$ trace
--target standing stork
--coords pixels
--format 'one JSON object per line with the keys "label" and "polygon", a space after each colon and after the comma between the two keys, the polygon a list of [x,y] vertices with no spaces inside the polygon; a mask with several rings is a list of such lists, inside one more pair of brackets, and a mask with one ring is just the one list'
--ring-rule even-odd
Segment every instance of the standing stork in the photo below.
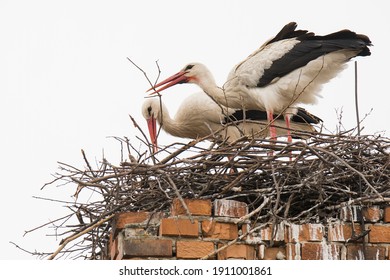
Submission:
{"label": "standing stork", "polygon": [[[157,130],[156,120],[167,133],[177,137],[195,139],[199,138],[217,136],[228,142],[232,142],[245,135],[252,136],[265,137],[268,132],[267,116],[266,112],[257,110],[249,110],[245,111],[226,108],[217,104],[205,93],[201,92],[190,95],[182,102],[173,119],[171,117],[166,107],[159,98],[149,98],[142,104],[142,113],[147,122],[152,145],[155,153],[157,150]],[[321,119],[311,114],[302,108],[298,108],[296,114],[291,117],[291,127],[293,131],[313,133],[315,130],[312,124],[320,123]],[[275,115],[274,124],[278,135],[285,135],[285,122]],[[297,133],[294,137],[303,138],[308,137],[308,133]]]}
{"label": "standing stork", "polygon": [[270,124],[270,133],[271,139],[276,139],[276,132],[274,124],[274,114],[284,114],[287,128],[289,129],[291,116],[298,112],[294,106],[299,103],[310,104],[316,103],[322,85],[328,82],[346,67],[346,63],[352,58],[358,56],[367,56],[371,54],[369,48],[371,41],[367,36],[348,30],[343,30],[323,36],[316,35],[306,30],[296,30],[297,25],[294,21],[283,27],[281,31],[273,38],[266,42],[246,59],[234,67],[228,76],[227,80],[222,87],[218,86],[209,70],[202,63],[191,63],[185,66],[181,71],[157,84],[147,91],[159,92],[174,85],[182,83],[193,83],[198,85],[213,99],[220,104],[231,108],[263,110],[267,112],[267,118]]}

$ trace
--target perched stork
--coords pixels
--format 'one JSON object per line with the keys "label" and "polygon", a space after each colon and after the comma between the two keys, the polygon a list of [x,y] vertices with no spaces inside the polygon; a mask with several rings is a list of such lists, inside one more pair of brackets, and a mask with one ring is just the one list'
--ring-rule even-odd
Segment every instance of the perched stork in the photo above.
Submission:
{"label": "perched stork", "polygon": [[288,129],[291,116],[297,112],[294,106],[299,103],[308,104],[316,103],[322,85],[328,82],[346,67],[346,63],[352,58],[358,56],[367,56],[371,54],[369,48],[371,41],[367,36],[348,30],[343,30],[323,36],[316,35],[305,30],[296,30],[297,25],[294,21],[283,27],[281,31],[273,38],[268,41],[246,59],[234,67],[228,76],[227,80],[222,87],[218,87],[211,73],[202,63],[190,63],[176,74],[157,84],[147,91],[159,92],[176,84],[185,83],[194,83],[201,87],[204,91],[218,103],[231,108],[237,108],[246,110],[251,109],[266,111],[268,120],[271,124],[270,129],[271,138],[276,138],[276,131],[273,125],[274,114],[284,114]]}
{"label": "perched stork", "polygon": [[[161,102],[159,98],[147,98],[142,107],[142,113],[147,122],[151,140],[155,153],[157,150],[157,121],[164,131],[172,135],[178,137],[195,139],[214,135],[221,137],[231,143],[244,135],[260,137],[265,137],[268,133],[267,129],[268,125],[266,112],[257,110],[246,110],[248,111],[230,109],[220,106],[203,92],[190,95],[183,101],[173,119],[171,117],[165,105]],[[310,133],[315,132],[313,125],[319,123],[321,119],[311,114],[302,108],[298,108],[297,113],[291,117],[291,127],[293,131],[308,132]],[[274,124],[278,135],[286,135],[286,129],[284,121],[277,116],[275,116]],[[294,137],[305,138],[304,134],[298,134]]]}

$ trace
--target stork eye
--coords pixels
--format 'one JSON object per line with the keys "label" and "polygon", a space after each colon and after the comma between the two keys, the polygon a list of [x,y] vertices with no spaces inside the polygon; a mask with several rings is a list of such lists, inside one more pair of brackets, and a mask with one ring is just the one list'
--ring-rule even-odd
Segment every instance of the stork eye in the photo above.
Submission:
{"label": "stork eye", "polygon": [[191,69],[195,66],[193,65],[189,64],[191,65],[187,65],[184,70],[185,71],[186,71]]}
{"label": "stork eye", "polygon": [[152,108],[150,105],[147,109],[149,115],[151,116],[152,114]]}

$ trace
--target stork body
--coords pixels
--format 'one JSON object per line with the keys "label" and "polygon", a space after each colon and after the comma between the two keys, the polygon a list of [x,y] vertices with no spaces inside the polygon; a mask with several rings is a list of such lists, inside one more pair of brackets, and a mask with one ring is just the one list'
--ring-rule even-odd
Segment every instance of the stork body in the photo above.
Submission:
{"label": "stork body", "polygon": [[[152,144],[157,149],[157,131],[156,120],[165,132],[177,137],[195,139],[210,136],[217,136],[229,142],[232,142],[245,135],[249,136],[264,137],[268,134],[268,130],[267,115],[265,111],[255,110],[244,110],[226,108],[217,104],[207,95],[203,92],[190,95],[183,101],[173,119],[166,107],[158,98],[147,98],[142,107],[142,113],[147,121]],[[313,133],[315,129],[312,124],[316,124],[321,120],[300,107],[291,119],[291,128],[296,131]],[[275,116],[275,126],[278,135],[286,135],[286,129],[284,121]],[[300,138],[304,138],[304,134],[300,134]]]}
{"label": "stork body", "polygon": [[[245,110],[252,109],[266,111],[268,119],[272,125],[273,115],[283,113],[286,119],[286,125],[289,126],[290,116],[297,112],[293,107],[300,103],[307,104],[316,103],[322,85],[328,82],[346,67],[348,61],[355,56],[369,56],[371,42],[368,37],[348,30],[343,30],[323,36],[319,36],[305,30],[296,30],[297,24],[293,22],[286,25],[275,37],[268,41],[246,59],[234,67],[228,76],[227,81],[222,87],[218,87],[210,71],[202,63],[191,63],[185,66],[181,71],[158,84],[150,90],[161,91],[178,83],[194,83],[201,87],[204,91],[218,103],[231,108],[237,108]],[[270,132],[272,138],[276,138],[276,131],[272,128]]]}

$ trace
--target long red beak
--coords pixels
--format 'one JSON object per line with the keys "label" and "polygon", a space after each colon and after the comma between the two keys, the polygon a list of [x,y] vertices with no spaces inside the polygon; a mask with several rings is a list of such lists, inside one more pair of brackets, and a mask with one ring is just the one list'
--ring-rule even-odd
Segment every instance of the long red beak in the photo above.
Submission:
{"label": "long red beak", "polygon": [[150,140],[153,146],[153,151],[155,154],[158,150],[157,139],[157,131],[156,120],[153,116],[148,119],[147,120],[148,128],[150,136]]}
{"label": "long red beak", "polygon": [[149,94],[154,94],[154,93],[162,91],[168,88],[177,84],[183,83],[187,83],[189,80],[189,78],[185,76],[186,72],[182,71],[180,71],[172,76],[155,85],[155,86],[147,90],[146,92],[153,90],[153,92]]}

